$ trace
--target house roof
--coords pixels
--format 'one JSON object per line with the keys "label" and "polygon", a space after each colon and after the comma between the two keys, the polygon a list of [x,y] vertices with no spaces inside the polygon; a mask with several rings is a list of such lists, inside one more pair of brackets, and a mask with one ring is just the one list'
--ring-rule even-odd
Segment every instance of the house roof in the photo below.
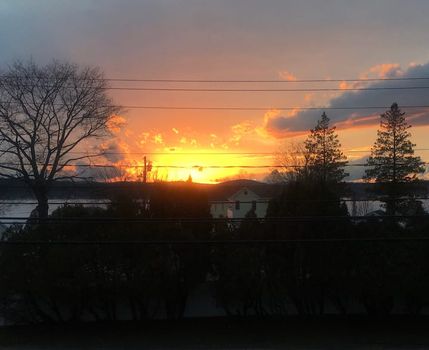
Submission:
{"label": "house roof", "polygon": [[235,180],[221,183],[215,185],[210,189],[208,193],[209,201],[223,201],[227,200],[232,197],[238,192],[243,189],[246,188],[254,193],[260,197],[265,199],[269,199],[273,197],[281,191],[282,185],[276,184],[269,184],[251,180]]}
{"label": "house roof", "polygon": [[232,201],[236,200],[237,197],[242,193],[245,195],[252,194],[258,198],[259,199],[261,198],[258,194],[246,187],[243,187],[236,192],[231,195],[228,199]]}

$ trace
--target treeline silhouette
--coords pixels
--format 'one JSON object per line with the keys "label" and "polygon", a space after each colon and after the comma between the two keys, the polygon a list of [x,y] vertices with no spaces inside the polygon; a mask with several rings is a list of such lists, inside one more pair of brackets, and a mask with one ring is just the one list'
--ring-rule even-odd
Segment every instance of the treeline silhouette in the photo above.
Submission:
{"label": "treeline silhouette", "polygon": [[[193,184],[160,185],[149,203],[125,195],[115,199],[107,209],[78,206],[64,206],[54,211],[46,222],[33,222],[8,228],[0,246],[0,296],[1,302],[0,315],[9,322],[64,322],[88,320],[109,321],[124,319],[143,320],[157,318],[181,319],[190,300],[203,284],[213,292],[206,295],[207,305],[214,301],[229,316],[283,317],[289,314],[308,316],[328,313],[349,314],[366,312],[369,316],[384,317],[393,312],[416,314],[424,312],[429,303],[429,216],[422,212],[417,215],[361,217],[350,217],[344,204],[334,191],[319,186],[296,182],[284,184],[284,191],[270,201],[266,219],[257,219],[254,210],[249,211],[244,220],[212,219],[206,193]],[[302,220],[275,220],[288,217]],[[93,218],[97,224],[89,224]]]}

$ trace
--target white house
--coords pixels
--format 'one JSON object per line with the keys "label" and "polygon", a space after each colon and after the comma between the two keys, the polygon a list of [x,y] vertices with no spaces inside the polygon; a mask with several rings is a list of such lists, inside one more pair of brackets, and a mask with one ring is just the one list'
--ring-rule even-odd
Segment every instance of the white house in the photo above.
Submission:
{"label": "white house", "polygon": [[249,211],[254,210],[257,217],[261,218],[265,217],[268,206],[269,198],[263,197],[246,187],[243,187],[228,197],[223,200],[219,200],[211,201],[210,209],[212,217],[217,218],[244,218]]}

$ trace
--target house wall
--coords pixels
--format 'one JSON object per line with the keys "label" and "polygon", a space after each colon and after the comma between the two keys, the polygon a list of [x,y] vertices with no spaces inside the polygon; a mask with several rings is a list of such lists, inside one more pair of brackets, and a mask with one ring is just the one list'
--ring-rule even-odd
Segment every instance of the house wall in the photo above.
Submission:
{"label": "house wall", "polygon": [[219,202],[215,201],[211,201],[213,202],[210,202],[210,212],[212,217],[215,218],[224,218],[228,217],[227,214],[227,210],[229,206],[229,203]]}
{"label": "house wall", "polygon": [[[262,218],[266,216],[266,212],[268,207],[268,200],[262,198],[253,192],[247,189],[241,189],[232,196],[225,201],[215,201],[211,202],[210,208],[212,216],[216,218],[222,217],[233,218],[244,218],[247,213],[251,210],[253,206],[252,202],[255,201],[256,208],[255,212],[258,218]],[[261,201],[265,201],[262,204]]]}

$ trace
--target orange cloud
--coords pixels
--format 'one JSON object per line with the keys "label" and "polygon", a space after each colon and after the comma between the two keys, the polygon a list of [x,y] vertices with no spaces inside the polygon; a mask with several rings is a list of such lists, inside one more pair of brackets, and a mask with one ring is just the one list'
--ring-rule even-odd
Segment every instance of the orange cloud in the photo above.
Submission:
{"label": "orange cloud", "polygon": [[243,121],[243,122],[236,124],[231,127],[233,134],[238,135],[242,135],[250,133],[253,129],[254,126],[252,122],[250,121]]}
{"label": "orange cloud", "polygon": [[308,103],[312,102],[314,94],[312,93],[306,93],[304,96],[304,101]]}
{"label": "orange cloud", "polygon": [[339,88],[343,90],[349,89],[354,87],[354,84],[352,83],[350,83],[346,81],[342,81],[341,83],[340,81]]}
{"label": "orange cloud", "polygon": [[270,139],[274,138],[276,139],[280,138],[297,136],[303,134],[303,132],[292,132],[288,130],[280,130],[276,125],[277,121],[282,120],[286,120],[295,118],[301,110],[297,108],[292,110],[282,112],[279,110],[270,110],[264,113],[263,126],[257,129],[258,134],[266,139]]}
{"label": "orange cloud", "polygon": [[157,133],[159,134],[154,135],[153,140],[155,144],[160,144],[160,145],[164,144],[164,142],[163,137],[161,133]]}
{"label": "orange cloud", "polygon": [[355,129],[359,128],[372,127],[378,124],[380,119],[379,114],[374,114],[366,116],[362,116],[357,114],[349,117],[348,119],[334,123],[338,130],[339,129],[347,129],[351,128]]}
{"label": "orange cloud", "polygon": [[295,75],[290,72],[286,70],[279,72],[279,75],[281,79],[288,81],[296,81],[297,79],[297,77]]}
{"label": "orange cloud", "polygon": [[116,135],[120,133],[122,128],[124,127],[126,123],[126,119],[122,116],[118,115],[113,115],[108,121],[106,125],[108,130],[113,134]]}
{"label": "orange cloud", "polygon": [[403,74],[404,73],[399,64],[395,63],[381,63],[383,64],[376,65],[370,68],[368,72],[364,73],[363,74],[363,78],[367,78],[372,74],[373,74],[377,77],[382,78],[386,78],[394,76],[402,76]]}

